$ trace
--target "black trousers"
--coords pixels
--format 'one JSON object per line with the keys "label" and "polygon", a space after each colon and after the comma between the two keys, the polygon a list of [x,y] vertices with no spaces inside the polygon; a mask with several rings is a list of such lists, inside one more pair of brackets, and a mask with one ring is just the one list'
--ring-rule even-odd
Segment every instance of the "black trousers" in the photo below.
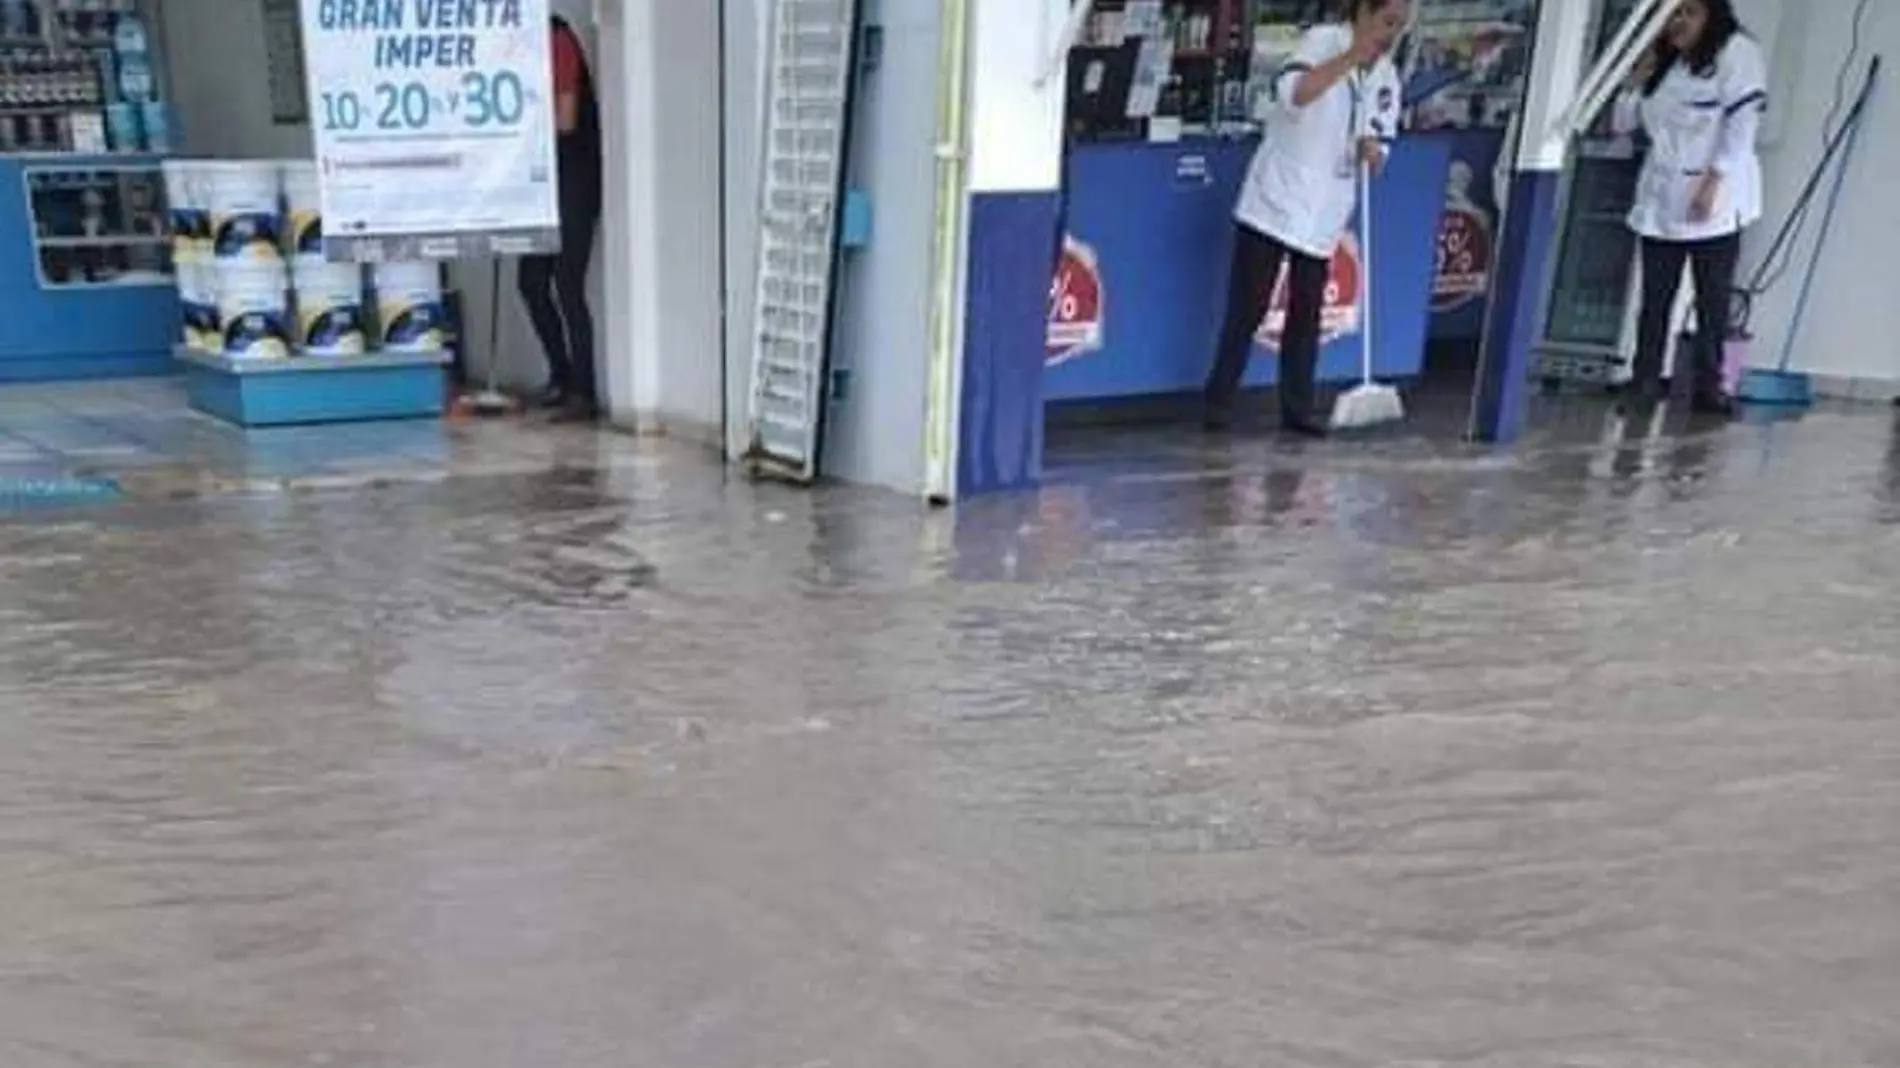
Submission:
{"label": "black trousers", "polygon": [[1687,371],[1697,397],[1712,398],[1722,395],[1723,348],[1729,332],[1732,294],[1741,245],[1740,233],[1699,241],[1672,241],[1644,238],[1641,243],[1643,283],[1632,387],[1641,392],[1659,392],[1667,341],[1685,259],[1690,267],[1695,287],[1697,328],[1689,352],[1682,354],[1691,360]]}
{"label": "black trousers", "polygon": [[587,279],[600,213],[599,201],[588,198],[572,204],[563,196],[562,213],[563,248],[559,254],[523,257],[518,268],[518,288],[548,362],[550,385],[579,400],[594,401],[597,397],[595,362],[595,326],[587,300]]}
{"label": "black trousers", "polygon": [[1252,348],[1253,338],[1270,305],[1273,288],[1283,264],[1289,264],[1289,298],[1280,354],[1279,397],[1283,422],[1307,422],[1311,420],[1328,261],[1301,253],[1244,225],[1238,225],[1226,309],[1214,364],[1206,385],[1206,401],[1210,415],[1227,416],[1234,407]]}

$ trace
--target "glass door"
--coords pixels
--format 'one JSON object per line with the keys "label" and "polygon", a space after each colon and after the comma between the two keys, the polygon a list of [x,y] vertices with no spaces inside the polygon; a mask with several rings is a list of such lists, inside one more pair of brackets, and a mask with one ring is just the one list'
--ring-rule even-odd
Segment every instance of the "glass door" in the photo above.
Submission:
{"label": "glass door", "polygon": [[[1632,138],[1615,136],[1609,130],[1607,109],[1597,126],[1579,140],[1561,221],[1560,240],[1542,342],[1541,373],[1547,378],[1613,382],[1626,361],[1624,339],[1633,299],[1632,284],[1636,242],[1625,221],[1634,199],[1641,162],[1639,147]],[[1604,0],[1599,17],[1595,52],[1600,56],[1633,8],[1636,0]]]}

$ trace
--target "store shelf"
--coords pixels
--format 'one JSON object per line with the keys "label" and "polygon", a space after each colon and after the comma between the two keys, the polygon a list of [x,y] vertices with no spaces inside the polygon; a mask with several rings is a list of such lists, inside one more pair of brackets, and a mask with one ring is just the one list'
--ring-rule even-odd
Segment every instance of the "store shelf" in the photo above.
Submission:
{"label": "store shelf", "polygon": [[42,280],[41,287],[43,291],[55,293],[75,291],[113,289],[170,288],[175,283],[171,275],[141,273],[128,274],[112,280],[98,281],[50,282]]}
{"label": "store shelf", "polygon": [[72,236],[68,237],[54,236],[35,238],[35,244],[40,249],[53,248],[107,248],[162,245],[169,244],[171,239],[167,236],[149,235],[109,235],[105,236]]}

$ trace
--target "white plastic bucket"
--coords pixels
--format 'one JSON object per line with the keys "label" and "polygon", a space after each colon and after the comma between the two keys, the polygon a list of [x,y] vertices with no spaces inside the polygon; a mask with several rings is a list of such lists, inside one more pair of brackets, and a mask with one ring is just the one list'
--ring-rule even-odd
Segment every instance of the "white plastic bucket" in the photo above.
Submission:
{"label": "white plastic bucket", "polygon": [[313,160],[284,161],[281,165],[282,187],[287,210],[284,237],[284,248],[286,256],[322,255],[322,217],[318,170]]}
{"label": "white plastic bucket", "polygon": [[219,348],[218,286],[216,269],[204,263],[192,261],[175,265],[182,324],[183,344],[195,350],[214,351]]}
{"label": "white plastic bucket", "polygon": [[344,356],[362,354],[366,348],[363,299],[362,270],[356,263],[328,263],[317,256],[298,256],[293,268],[297,329],[292,342],[302,354],[314,356]]}
{"label": "white plastic bucket", "polygon": [[375,268],[375,287],[379,348],[396,353],[435,353],[443,350],[446,317],[439,265],[432,262],[383,264]]}
{"label": "white plastic bucket", "polygon": [[175,263],[196,262],[207,258],[209,221],[201,163],[189,160],[167,160],[162,165],[163,177]]}
{"label": "white plastic bucket", "polygon": [[270,161],[218,161],[200,165],[206,181],[210,221],[209,232],[212,256],[218,260],[245,259],[281,260],[280,238],[282,227],[281,179],[277,163]]}
{"label": "white plastic bucket", "polygon": [[222,260],[213,267],[217,280],[218,352],[235,359],[278,359],[290,355],[289,309],[286,272],[282,261]]}
{"label": "white plastic bucket", "polygon": [[196,260],[195,227],[192,211],[192,196],[189,164],[182,160],[166,160],[161,165],[169,228],[173,241],[173,260],[180,268],[179,279],[182,302],[184,288],[183,265]]}

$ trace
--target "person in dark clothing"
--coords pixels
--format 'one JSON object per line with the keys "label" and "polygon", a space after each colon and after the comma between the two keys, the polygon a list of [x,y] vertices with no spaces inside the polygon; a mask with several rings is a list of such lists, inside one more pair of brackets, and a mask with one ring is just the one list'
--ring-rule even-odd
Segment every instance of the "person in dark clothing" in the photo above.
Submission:
{"label": "person in dark clothing", "polygon": [[549,382],[542,404],[572,418],[592,418],[598,412],[594,323],[587,300],[587,278],[603,201],[602,138],[598,97],[579,37],[565,19],[555,16],[551,28],[557,137],[558,186],[562,244],[559,254],[523,257],[518,270],[518,287],[548,362]]}

